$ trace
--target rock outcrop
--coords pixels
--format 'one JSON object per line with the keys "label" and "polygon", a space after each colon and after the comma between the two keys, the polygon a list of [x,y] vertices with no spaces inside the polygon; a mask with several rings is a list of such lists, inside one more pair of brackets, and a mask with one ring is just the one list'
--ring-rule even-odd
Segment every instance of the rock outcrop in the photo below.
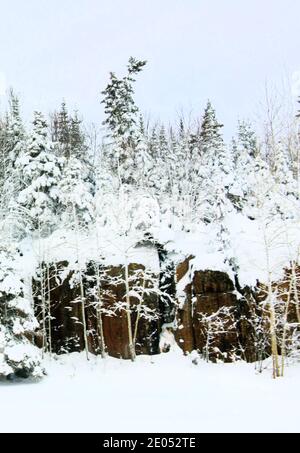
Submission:
{"label": "rock outcrop", "polygon": [[[255,290],[249,287],[241,288],[236,277],[234,283],[226,273],[217,271],[193,269],[193,256],[189,256],[176,266],[167,258],[165,252],[162,248],[158,250],[160,258],[160,274],[148,272],[143,264],[131,263],[128,267],[128,289],[131,311],[131,331],[136,340],[136,353],[150,355],[169,350],[165,346],[161,349],[160,340],[161,334],[165,335],[168,330],[184,353],[196,351],[207,360],[215,362],[219,361],[230,362],[240,359],[250,362],[262,360],[270,355],[270,318],[267,308],[261,303],[265,297],[265,288],[260,284]],[[83,320],[86,324],[88,349],[91,353],[100,354],[104,348],[100,338],[104,339],[105,352],[114,357],[126,359],[130,358],[128,320],[125,308],[126,299],[125,266],[108,266],[90,262],[82,273],[83,299],[78,272],[70,269],[67,261],[43,267],[39,280],[34,281],[34,288],[36,312],[41,328],[35,342],[41,346],[47,344],[57,354],[83,350],[85,346]],[[291,294],[288,321],[291,325],[291,336],[299,327],[298,319],[299,311],[295,302],[298,296],[294,287]],[[276,290],[281,293],[283,299],[287,297],[287,273],[283,282],[277,283]],[[102,338],[99,330],[100,320],[103,334]],[[278,329],[279,338],[282,333],[279,324]],[[99,299],[102,305],[99,310]]]}
{"label": "rock outcrop", "polygon": [[[237,298],[234,292],[234,286],[227,274],[221,272],[208,270],[206,271],[197,271],[193,272],[191,280],[185,287],[186,298],[183,304],[178,308],[177,317],[178,328],[175,335],[178,343],[182,350],[186,353],[196,350],[205,356],[207,360],[215,361],[220,360],[230,362],[234,360],[234,355],[239,348],[239,338],[236,326],[235,313],[237,305]],[[181,272],[176,275],[184,278]]]}
{"label": "rock outcrop", "polygon": [[[69,270],[67,262],[61,262],[44,269],[42,280],[38,281],[34,281],[36,314],[40,323],[41,328],[36,342],[42,346],[44,336],[41,332],[46,329],[48,349],[51,343],[51,350],[57,354],[84,350],[84,337],[82,300],[79,281],[75,271]],[[126,359],[130,357],[129,348],[127,316],[124,307],[126,290],[125,285],[125,271],[123,266],[100,266],[98,270],[101,305],[100,313],[103,329],[105,349],[108,354],[114,357]],[[159,339],[161,324],[163,318],[162,305],[158,292],[154,287],[155,283],[159,280],[158,276],[145,274],[145,266],[132,262],[128,267],[129,277],[128,281],[132,311],[132,334],[134,334],[140,297],[142,297],[145,310],[141,310],[141,315],[138,321],[136,340],[136,354],[159,354]],[[99,303],[97,298],[96,271],[97,266],[91,262],[83,274],[84,300],[84,313],[87,330],[88,348],[91,353],[99,354],[101,347],[98,330],[99,310]],[[45,294],[45,302],[41,296],[41,281],[42,281]],[[51,322],[49,322],[49,306],[51,313]],[[46,313],[46,321],[44,326],[42,323]]]}

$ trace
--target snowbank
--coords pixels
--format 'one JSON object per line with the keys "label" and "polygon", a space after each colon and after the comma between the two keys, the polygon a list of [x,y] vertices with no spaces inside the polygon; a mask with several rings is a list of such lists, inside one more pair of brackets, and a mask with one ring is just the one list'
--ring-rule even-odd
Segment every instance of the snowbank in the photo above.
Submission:
{"label": "snowbank", "polygon": [[[0,432],[182,432],[299,432],[298,410],[300,399],[298,388],[300,373],[300,365],[288,368],[286,377],[273,382],[269,368],[261,374],[256,373],[253,365],[242,363],[213,365],[200,361],[198,365],[192,364],[192,357],[183,357],[178,351],[153,357],[140,356],[135,363],[109,358],[105,360],[93,357],[90,362],[85,361],[84,354],[72,354],[47,363],[48,376],[38,383],[32,384],[28,382],[0,384],[1,411],[0,418]],[[270,367],[270,363],[266,361],[265,366]]]}

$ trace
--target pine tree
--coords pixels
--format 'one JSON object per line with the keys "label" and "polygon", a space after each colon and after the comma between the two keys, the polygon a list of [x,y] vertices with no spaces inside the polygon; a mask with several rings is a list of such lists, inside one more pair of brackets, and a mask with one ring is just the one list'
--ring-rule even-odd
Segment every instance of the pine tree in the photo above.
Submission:
{"label": "pine tree", "polygon": [[283,144],[279,142],[275,153],[274,172],[275,181],[284,189],[284,194],[287,195],[292,194],[296,195],[296,186],[292,171],[292,163],[289,158],[286,150]]}
{"label": "pine tree", "polygon": [[117,175],[121,183],[124,182],[133,182],[134,178],[132,174],[135,166],[135,152],[140,141],[140,137],[138,131],[138,109],[134,101],[133,96],[134,92],[133,85],[135,81],[135,77],[142,69],[147,62],[134,59],[131,56],[127,68],[127,75],[120,80],[114,73],[110,73],[110,80],[106,88],[102,93],[103,97],[102,103],[104,104],[106,117],[103,123],[109,130],[109,137],[112,145],[108,148],[106,157],[113,173]]}
{"label": "pine tree", "polygon": [[20,108],[19,99],[11,89],[9,101],[10,109],[8,117],[8,131],[7,133],[9,158],[12,166],[13,167],[22,150],[22,146],[25,136],[25,132],[20,113]]}
{"label": "pine tree", "polygon": [[161,193],[165,193],[168,188],[168,160],[170,156],[170,152],[168,140],[166,135],[166,131],[164,125],[156,125],[153,129],[151,138],[150,143],[150,154],[153,164],[152,170],[150,176],[151,186],[154,187],[157,194]]}
{"label": "pine tree", "polygon": [[55,225],[56,221],[59,194],[58,187],[62,172],[62,160],[55,156],[52,143],[48,141],[47,134],[47,124],[40,112],[34,112],[33,130],[29,138],[28,147],[18,160],[17,165],[20,170],[25,187],[19,194],[18,201],[19,206],[23,208],[29,222],[29,230],[38,230],[43,233],[50,233]]}
{"label": "pine tree", "polygon": [[244,208],[244,212],[248,215],[249,218],[257,219],[261,219],[263,223],[267,223],[275,217],[278,213],[277,204],[274,198],[276,182],[275,181],[269,165],[263,158],[259,152],[255,158],[253,176],[253,190],[250,195],[248,202]]}
{"label": "pine tree", "polygon": [[157,124],[153,126],[147,145],[149,159],[152,163],[152,166],[149,172],[147,180],[148,188],[153,189],[156,196],[159,200],[165,195],[167,188],[167,178],[168,180],[167,171],[167,165],[166,165],[168,153],[168,146],[167,142],[166,137],[162,137],[162,129],[158,130],[158,126]]}
{"label": "pine tree", "polygon": [[299,197],[298,186],[296,181],[294,178],[292,170],[292,163],[283,144],[280,141],[276,149],[274,159],[274,169],[273,174],[276,185],[273,197],[277,206],[277,210],[283,219],[291,218],[295,218]]}
{"label": "pine tree", "polygon": [[[8,155],[7,151],[8,145],[8,120],[7,115],[4,119],[0,118],[0,185],[3,189],[3,185],[7,177],[7,172],[9,163],[8,160]],[[0,192],[1,194],[1,190],[0,188]]]}
{"label": "pine tree", "polygon": [[93,186],[89,181],[89,175],[87,167],[82,161],[75,157],[71,157],[65,161],[63,172],[63,177],[58,184],[59,201],[62,207],[62,219],[65,226],[74,226],[74,216],[76,217],[75,221],[78,222],[78,226],[85,228],[91,224],[94,216],[93,212],[94,210]]}
{"label": "pine tree", "polygon": [[2,185],[1,183],[0,193],[2,209],[6,211],[11,210],[18,193],[23,187],[23,182],[20,173],[16,167],[16,163],[19,157],[24,151],[26,147],[26,142],[27,138],[20,114],[19,99],[11,89],[9,100],[9,111],[1,125],[1,175]]}
{"label": "pine tree", "polygon": [[179,123],[179,132],[178,136],[179,140],[183,140],[185,136],[185,127],[183,118],[180,118]]}
{"label": "pine tree", "polygon": [[29,340],[30,336],[32,338],[35,330],[37,329],[38,325],[33,313],[32,302],[26,294],[26,288],[23,281],[18,274],[15,257],[17,253],[2,248],[0,251],[0,376],[5,376],[12,379],[14,376],[26,378],[31,376],[36,377],[42,376],[41,359],[39,350]]}
{"label": "pine tree", "polygon": [[204,113],[200,131],[200,148],[202,156],[202,160],[199,173],[201,186],[199,192],[201,201],[200,210],[200,218],[206,223],[211,224],[215,232],[216,238],[215,245],[219,251],[222,251],[229,262],[233,264],[233,258],[230,251],[230,234],[227,225],[227,219],[233,208],[231,200],[231,192],[233,185],[233,161],[230,147],[225,145],[221,132],[222,125],[217,120],[215,111],[209,101]]}
{"label": "pine tree", "polygon": [[204,114],[200,132],[200,147],[202,155],[202,160],[199,175],[201,178],[200,183],[202,187],[201,192],[206,194],[204,217],[205,222],[212,222],[216,220],[222,220],[224,214],[224,210],[230,210],[230,205],[228,197],[233,183],[232,178],[232,156],[229,148],[225,146],[220,130],[223,126],[217,121],[215,112],[209,100]]}
{"label": "pine tree", "polygon": [[244,151],[246,155],[252,157],[252,158],[256,156],[258,148],[257,138],[255,132],[254,132],[250,123],[245,121],[240,121],[238,124],[238,141],[240,145],[242,150],[244,150]]}
{"label": "pine tree", "polygon": [[252,193],[255,188],[255,158],[259,153],[257,138],[255,133],[249,123],[243,121],[238,123],[238,129],[237,138],[232,140],[232,156],[234,175],[234,182],[231,191],[231,199],[234,205],[238,210],[242,210],[248,200],[252,195]]}
{"label": "pine tree", "polygon": [[216,116],[215,110],[209,100],[205,109],[201,125],[200,134],[200,139],[201,151],[206,154],[212,152],[217,152],[217,150],[223,147],[223,139],[220,131],[223,125],[217,121]]}
{"label": "pine tree", "polygon": [[75,114],[70,117],[69,133],[69,137],[70,151],[71,155],[76,157],[84,161],[88,161],[88,149],[85,143],[85,138],[84,134],[82,130],[82,120],[79,118],[77,110],[73,113]]}
{"label": "pine tree", "polygon": [[71,150],[70,141],[70,120],[67,108],[65,101],[62,101],[61,108],[57,115],[57,138],[59,155],[62,157],[69,158]]}
{"label": "pine tree", "polygon": [[194,160],[193,150],[194,151],[191,141],[191,136],[190,131],[181,129],[179,134],[177,143],[175,147],[173,147],[172,153],[169,153],[167,161],[170,169],[169,184],[171,194],[171,200],[173,213],[181,219],[182,229],[190,230],[191,222],[197,217],[198,192],[200,181],[198,172],[199,170],[199,153]]}
{"label": "pine tree", "polygon": [[88,149],[85,136],[82,127],[82,122],[76,110],[72,116],[68,115],[65,104],[63,104],[60,113],[58,125],[58,130],[62,132],[59,136],[58,145],[61,149],[61,153],[63,156],[63,164],[62,177],[59,183],[59,199],[61,207],[62,219],[65,226],[70,227],[74,227],[75,217],[79,227],[86,228],[92,221],[93,217],[94,203],[93,196],[95,192],[95,183],[94,170],[89,160]]}
{"label": "pine tree", "polygon": [[156,124],[152,127],[148,143],[148,147],[149,153],[152,159],[155,161],[157,160],[161,153],[159,141],[158,130],[158,125]]}
{"label": "pine tree", "polygon": [[[226,223],[226,216],[231,213],[233,208],[232,204],[230,200],[230,195],[233,183],[232,160],[230,153],[230,149],[224,146],[215,156],[212,167],[208,172],[210,176],[209,177],[206,189],[208,205],[206,207],[205,216],[205,220],[214,223],[217,229],[217,239],[219,250],[225,251],[230,247],[229,238],[229,232]],[[227,258],[231,260],[232,256]]]}

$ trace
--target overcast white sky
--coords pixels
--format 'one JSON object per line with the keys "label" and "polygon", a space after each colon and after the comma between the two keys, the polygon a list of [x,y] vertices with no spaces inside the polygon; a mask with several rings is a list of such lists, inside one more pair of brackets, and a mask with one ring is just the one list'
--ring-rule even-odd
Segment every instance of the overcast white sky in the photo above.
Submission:
{"label": "overcast white sky", "polygon": [[47,112],[55,108],[64,97],[72,108],[77,106],[87,120],[101,123],[102,107],[99,102],[100,92],[105,86],[109,70],[122,73],[130,55],[149,60],[148,64],[137,85],[137,100],[142,111],[166,121],[174,119],[181,110],[195,115],[201,113],[207,98],[211,98],[217,109],[218,115],[231,133],[238,116],[251,118],[262,95],[266,79],[279,84],[283,78],[295,76],[300,69],[300,35],[299,30],[300,4],[297,0],[0,0],[0,109],[4,109],[3,85],[12,86],[21,96],[24,114],[27,119],[35,108]]}

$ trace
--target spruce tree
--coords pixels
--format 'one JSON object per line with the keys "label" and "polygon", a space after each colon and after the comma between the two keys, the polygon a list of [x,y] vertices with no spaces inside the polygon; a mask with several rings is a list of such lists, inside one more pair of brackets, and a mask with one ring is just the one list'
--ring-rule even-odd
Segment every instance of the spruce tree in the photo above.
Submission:
{"label": "spruce tree", "polygon": [[256,156],[258,148],[258,143],[256,135],[256,133],[254,132],[250,123],[245,121],[240,121],[238,124],[238,141],[242,150],[244,150],[244,153],[248,156],[252,157],[252,158]]}
{"label": "spruce tree", "polygon": [[204,206],[206,206],[203,212],[205,222],[212,222],[215,220],[222,220],[225,212],[224,211],[230,210],[230,206],[228,198],[232,184],[232,156],[229,148],[225,146],[221,132],[222,125],[217,120],[215,111],[209,100],[205,109],[200,132],[200,148],[202,156],[201,165],[199,171],[201,190],[202,194],[205,194],[205,199]]}
{"label": "spruce tree", "polygon": [[53,145],[48,139],[47,128],[47,124],[43,116],[39,111],[34,113],[33,130],[29,137],[28,146],[26,150],[17,161],[17,165],[21,173],[25,188],[21,190],[17,199],[19,206],[23,208],[26,217],[29,222],[28,226],[30,230],[38,230],[43,233],[50,233],[55,225],[58,212],[58,201],[59,195],[58,188],[58,184],[61,179],[62,169],[62,160],[54,154]]}
{"label": "spruce tree", "polygon": [[88,161],[88,149],[85,143],[85,138],[84,134],[82,130],[82,120],[80,119],[77,111],[70,117],[69,132],[69,137],[70,151],[71,155],[83,160],[84,161]]}
{"label": "spruce tree", "polygon": [[273,173],[275,182],[276,183],[274,197],[276,197],[277,209],[283,219],[291,218],[295,218],[299,199],[299,192],[297,183],[293,175],[292,168],[293,164],[283,143],[279,142],[276,149],[274,159],[274,169]]}
{"label": "spruce tree", "polygon": [[8,120],[7,115],[4,119],[0,118],[0,185],[1,189],[0,190],[0,194],[1,194],[4,183],[7,177],[7,172],[9,163],[8,156]]}
{"label": "spruce tree", "polygon": [[13,167],[22,150],[22,146],[25,136],[25,132],[23,124],[20,113],[20,106],[19,99],[11,89],[10,93],[9,104],[10,108],[8,117],[7,126],[8,129],[7,134],[9,159],[12,167]]}
{"label": "spruce tree", "polygon": [[152,163],[152,167],[149,173],[147,182],[150,189],[153,189],[155,194],[159,201],[165,195],[167,187],[168,175],[167,171],[168,171],[167,165],[168,147],[167,140],[165,136],[165,131],[160,128],[158,131],[159,125],[157,124],[153,126],[148,142],[148,153]]}
{"label": "spruce tree", "polygon": [[9,110],[1,126],[1,177],[3,184],[1,184],[0,192],[2,209],[6,211],[10,211],[16,199],[17,195],[23,187],[23,182],[19,170],[15,167],[19,157],[24,151],[26,148],[26,141],[27,139],[20,113],[19,99],[11,89],[9,99]]}
{"label": "spruce tree", "polygon": [[94,216],[94,204],[93,193],[94,187],[89,180],[89,174],[87,166],[79,159],[75,157],[71,157],[65,161],[63,172],[63,177],[58,184],[59,200],[61,206],[62,218],[63,222],[66,227],[75,227],[78,222],[78,226],[84,228],[90,226]]}
{"label": "spruce tree", "polygon": [[57,145],[62,148],[63,162],[62,177],[59,183],[59,198],[64,226],[75,227],[74,222],[78,223],[78,227],[87,227],[91,222],[93,218],[94,203],[93,196],[95,192],[95,181],[94,170],[90,162],[88,152],[88,148],[85,135],[82,129],[82,122],[76,110],[73,115],[68,116],[65,105],[61,111],[61,119],[63,119],[61,126],[61,130],[65,129],[65,134],[61,135],[66,138],[65,144],[60,140]]}
{"label": "spruce tree", "polygon": [[259,152],[258,147],[258,143],[256,135],[249,123],[243,121],[238,124],[237,138],[232,140],[232,154],[234,181],[231,191],[232,201],[235,207],[240,211],[247,204],[248,200],[252,195],[252,193],[255,188],[255,158]]}
{"label": "spruce tree", "polygon": [[217,121],[215,110],[212,105],[210,101],[208,101],[205,109],[201,125],[200,134],[201,153],[217,152],[217,150],[223,147],[223,139],[221,133],[221,129],[223,125]]}
{"label": "spruce tree", "polygon": [[32,302],[26,294],[26,288],[18,272],[16,262],[17,252],[2,248],[0,251],[0,377],[14,378],[14,376],[26,378],[31,376],[36,377],[42,376],[41,359],[39,350],[32,343],[34,332],[38,327],[38,323],[34,316]]}
{"label": "spruce tree", "polygon": [[66,158],[70,157],[70,149],[71,151],[70,142],[70,120],[65,100],[61,103],[61,108],[57,115],[57,139],[58,145],[59,155]]}
{"label": "spruce tree", "polygon": [[137,60],[131,57],[127,67],[127,75],[120,79],[113,73],[110,73],[110,80],[105,90],[102,92],[104,108],[106,118],[103,123],[107,128],[109,132],[110,145],[107,149],[106,158],[113,173],[117,175],[120,182],[132,183],[135,179],[133,173],[134,168],[140,163],[143,150],[139,150],[138,162],[136,162],[136,153],[137,147],[141,139],[138,129],[138,109],[133,98],[134,93],[133,86],[137,74],[141,72],[147,61]]}
{"label": "spruce tree", "polygon": [[284,191],[286,195],[293,193],[295,194],[296,186],[292,171],[292,163],[285,148],[283,143],[279,142],[276,149],[275,156],[274,169],[274,173],[275,181],[285,189]]}

